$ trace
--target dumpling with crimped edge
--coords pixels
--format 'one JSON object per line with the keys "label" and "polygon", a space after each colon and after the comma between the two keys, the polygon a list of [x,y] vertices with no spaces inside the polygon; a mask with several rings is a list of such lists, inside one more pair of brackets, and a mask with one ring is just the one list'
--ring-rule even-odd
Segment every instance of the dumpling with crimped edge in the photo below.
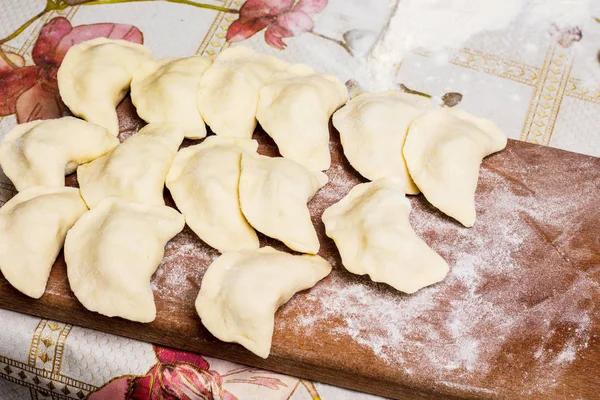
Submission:
{"label": "dumpling with crimped edge", "polygon": [[198,87],[203,74],[212,63],[214,57],[192,56],[185,58],[168,58],[148,61],[135,71],[131,83],[131,99],[136,108],[138,115],[148,123],[155,123],[171,121],[175,121],[183,127],[185,138],[196,139],[204,138],[207,132],[206,127],[198,108]]}
{"label": "dumpling with crimped edge", "polygon": [[80,167],[77,172],[78,180],[82,195],[88,206],[92,208],[105,198],[112,196],[118,197],[128,201],[154,205],[165,205],[163,196],[165,179],[179,147],[183,140],[183,130],[173,121],[163,123],[155,123],[147,125],[134,135],[128,138],[111,152],[106,155]]}
{"label": "dumpling with crimped edge", "polygon": [[64,243],[67,232],[87,210],[86,206],[77,189],[68,187],[37,187],[29,188],[19,193],[0,208],[0,270],[9,283],[19,291],[32,298],[40,298],[43,294],[53,265]]}
{"label": "dumpling with crimped edge", "polygon": [[333,239],[340,253],[343,266],[352,273],[361,275],[368,274],[373,281],[386,283],[398,290],[409,294],[444,279],[449,270],[448,264],[415,233],[410,224],[409,217],[411,206],[404,193],[404,183],[400,178],[392,177],[357,185],[340,201],[326,209],[322,216],[327,236]]}
{"label": "dumpling with crimped edge", "polygon": [[127,94],[134,71],[151,58],[151,53],[149,49],[142,45],[123,40],[108,39],[101,37],[80,43],[71,47],[66,54],[57,73],[57,81],[61,97],[63,101],[73,114],[107,128],[111,134],[117,136],[119,132],[118,119],[116,111],[116,107]]}
{"label": "dumpling with crimped edge", "polygon": [[329,149],[329,119],[334,111],[348,100],[348,93],[344,84],[336,76],[318,74],[309,66],[302,64],[294,64],[285,70],[275,73],[260,91],[257,113],[257,119],[266,133],[273,138],[282,156],[290,159],[302,165],[311,170],[320,171],[326,170],[330,167],[331,161]]}
{"label": "dumpling with crimped edge", "polygon": [[166,184],[179,210],[183,213],[190,228],[204,241],[221,252],[256,248],[260,246],[256,231],[249,225],[240,209],[238,185],[240,177],[240,160],[243,152],[256,153],[259,144],[254,140],[248,139],[210,136],[200,144],[183,149],[178,152],[167,177]]}
{"label": "dumpling with crimped edge", "polygon": [[130,203],[115,197],[110,197],[102,201],[93,209],[82,216],[67,234],[64,251],[69,283],[74,294],[86,309],[111,317],[119,317],[139,322],[152,322],[156,316],[156,310],[150,280],[162,260],[166,243],[183,229],[185,223],[182,215],[171,207]]}
{"label": "dumpling with crimped edge", "polygon": [[0,143],[0,165],[6,175],[13,183],[16,189],[20,191],[32,186],[46,186],[61,187],[65,185],[64,176],[75,172],[79,165],[89,162],[109,152],[119,144],[119,140],[102,127],[73,117],[65,117],[60,119],[38,120],[18,125],[11,130]]}
{"label": "dumpling with crimped edge", "polygon": [[506,148],[507,139],[501,128],[489,120],[476,117],[463,110],[452,108],[443,108],[427,114],[413,121],[410,127],[403,152],[411,176],[429,202],[445,214],[455,219],[468,228],[473,226],[476,218],[475,195],[482,158]]}
{"label": "dumpling with crimped edge", "polygon": [[256,115],[259,92],[262,87],[274,73],[287,67],[288,64],[274,57],[259,53],[245,46],[236,46],[224,50],[218,54],[213,63],[205,72],[201,80],[198,93],[198,108],[204,120],[214,133],[221,136],[251,138],[256,127]]}
{"label": "dumpling with crimped edge", "polygon": [[274,158],[254,154],[243,153],[241,160],[241,172],[239,186],[240,205],[243,213],[250,225],[263,234],[281,241],[292,250],[304,253],[316,254],[319,250],[320,246],[307,204],[317,191],[327,183],[328,179],[324,173],[309,171],[301,165],[285,158],[278,157]]}
{"label": "dumpling with crimped edge", "polygon": [[258,249],[224,253],[210,265],[203,277],[200,291],[195,303],[196,309],[204,326],[216,337],[222,341],[238,343],[262,358],[267,358],[270,352],[276,310],[298,292],[312,287],[331,272],[331,266],[325,259],[315,255],[293,255],[267,247]]}
{"label": "dumpling with crimped edge", "polygon": [[410,124],[414,119],[433,109],[434,105],[430,99],[420,96],[397,91],[361,94],[351,100],[343,107],[335,112],[332,119],[334,127],[339,131],[344,153],[350,163],[361,175],[370,180],[376,180],[386,177],[397,176],[405,181],[405,193],[410,194],[418,194],[419,190],[411,178],[402,152]]}

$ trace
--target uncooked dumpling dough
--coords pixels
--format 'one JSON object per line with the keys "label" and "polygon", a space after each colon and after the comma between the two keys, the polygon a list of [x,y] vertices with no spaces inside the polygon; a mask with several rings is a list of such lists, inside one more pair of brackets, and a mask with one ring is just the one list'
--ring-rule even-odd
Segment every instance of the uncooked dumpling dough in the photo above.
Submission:
{"label": "uncooked dumpling dough", "polygon": [[5,174],[13,183],[16,189],[20,191],[32,186],[53,186],[60,187],[64,186],[64,176],[73,173],[79,165],[89,162],[109,152],[119,144],[119,140],[102,127],[73,117],[66,117],[58,119],[38,120],[18,125],[8,133],[0,144],[0,164]]}
{"label": "uncooked dumpling dough", "polygon": [[0,210],[0,270],[9,283],[21,292],[33,298],[39,298],[43,295],[51,269],[64,243],[67,232],[79,218],[88,210],[77,188],[55,187],[31,187],[19,193],[5,204]]}
{"label": "uncooked dumpling dough", "polygon": [[312,287],[331,272],[331,265],[320,256],[310,255],[296,256],[276,250],[270,247],[265,247],[258,249],[224,253],[209,266],[203,278],[200,291],[196,301],[196,309],[204,325],[214,336],[223,341],[238,343],[262,358],[267,358],[270,352],[274,325],[274,317],[276,310],[298,292]]}
{"label": "uncooked dumpling dough", "polygon": [[86,309],[111,317],[116,316],[139,322],[150,322],[155,319],[156,311],[150,280],[162,260],[166,243],[184,228],[184,217],[173,209],[165,206],[154,206],[127,202],[112,196],[100,202],[97,207],[82,216],[67,234],[64,251],[68,278],[72,291]]}
{"label": "uncooked dumpling dough", "polygon": [[168,175],[166,183],[179,210],[183,213],[190,228],[204,241],[221,252],[256,248],[260,247],[256,232],[248,223],[240,210],[238,186],[240,175],[240,160],[243,152],[255,153],[259,144],[251,139],[247,139],[210,136],[201,144],[189,147],[179,151]]}
{"label": "uncooked dumpling dough", "polygon": [[192,56],[187,58],[168,58],[156,61],[152,60],[147,62],[134,72],[131,84],[131,98],[139,116],[149,123],[172,121],[178,122],[183,128],[185,137],[192,139],[199,139],[206,136],[206,127],[198,108],[198,88],[201,78],[205,71],[212,63],[213,57]]}
{"label": "uncooked dumpling dough", "polygon": [[123,40],[118,40],[103,38],[96,38],[73,46],[68,50],[58,71],[57,78],[61,98],[73,114],[107,128],[111,134],[117,136],[119,132],[118,120],[115,108],[127,94],[134,71],[151,58],[151,51],[142,45]]}
{"label": "uncooked dumpling dough", "polygon": [[484,157],[505,148],[508,140],[499,126],[486,119],[479,118],[459,109],[451,108],[442,108],[417,119],[411,124],[404,148],[404,156],[412,178],[431,204],[447,215],[455,219],[467,227],[472,227],[476,219],[475,196],[481,162]]}
{"label": "uncooked dumpling dough", "polygon": [[295,162],[281,157],[275,158],[249,154],[242,154],[241,173],[239,185],[240,204],[243,213],[250,225],[267,236],[277,239],[293,250],[304,253],[316,254],[320,247],[317,235],[306,203],[314,196],[317,191],[327,183],[328,177],[321,172],[311,172]]}
{"label": "uncooked dumpling dough", "polygon": [[200,83],[198,95],[198,104],[199,110],[204,120],[217,135],[233,137],[251,138],[256,125],[256,116],[258,98],[260,89],[276,71],[284,69],[288,64],[274,57],[259,53],[247,47],[237,46],[222,51],[203,75]]}
{"label": "uncooked dumpling dough", "polygon": [[410,194],[418,194],[419,190],[410,177],[402,152],[410,123],[416,118],[422,115],[433,107],[432,101],[424,97],[396,91],[375,93],[365,93],[355,97],[333,115],[333,124],[339,132],[345,155],[351,164],[361,175],[370,180],[375,180],[386,177],[395,176],[402,178],[405,182],[405,193]]}
{"label": "uncooked dumpling dough", "polygon": [[326,209],[322,216],[327,236],[333,239],[340,253],[344,267],[352,273],[361,275],[368,274],[373,281],[386,283],[398,290],[410,294],[424,287],[443,280],[449,269],[447,263],[422,240],[413,230],[409,222],[410,204],[404,195],[404,183],[401,179],[394,177],[357,185],[340,201]]}
{"label": "uncooked dumpling dough", "polygon": [[318,74],[309,66],[302,64],[295,64],[285,70],[274,74],[264,87],[260,91],[257,114],[257,118],[263,129],[274,139],[282,156],[290,159],[302,165],[311,170],[318,171],[326,170],[330,167],[331,159],[329,149],[329,118],[333,112],[347,101],[348,93],[344,84],[334,76]]}
{"label": "uncooked dumpling dough", "polygon": [[154,205],[164,205],[163,195],[165,179],[179,147],[183,140],[183,131],[177,124],[169,122],[146,125],[136,134],[127,139],[110,153],[88,164],[79,167],[77,174],[82,195],[88,206],[92,208],[105,198],[112,196],[118,197],[128,201]]}

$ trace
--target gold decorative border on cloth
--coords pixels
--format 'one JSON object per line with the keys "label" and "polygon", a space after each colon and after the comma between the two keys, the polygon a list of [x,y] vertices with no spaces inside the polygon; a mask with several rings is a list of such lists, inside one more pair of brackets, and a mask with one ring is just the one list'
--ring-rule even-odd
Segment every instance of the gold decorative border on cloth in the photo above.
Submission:
{"label": "gold decorative border on cloth", "polygon": [[[226,36],[228,29],[232,22],[236,20],[238,16],[230,15],[224,12],[218,12],[205,37],[198,48],[196,54],[204,56],[213,56],[229,46],[226,40]],[[244,2],[237,0],[225,0],[222,5],[228,8],[239,9]]]}
{"label": "gold decorative border on cloth", "polygon": [[590,84],[576,78],[569,78],[568,81],[566,90],[565,95],[571,97],[581,100],[597,104],[600,104],[600,87],[587,86]]}
{"label": "gold decorative border on cloth", "polygon": [[549,49],[537,83],[535,87],[535,92],[532,98],[526,120],[521,133],[520,139],[531,143],[548,145],[551,139],[563,98],[564,97],[573,62],[573,52],[555,45]]}
{"label": "gold decorative border on cloth", "polygon": [[51,392],[52,398],[64,399],[73,397],[84,398],[92,391],[96,389],[96,387],[75,379],[60,375],[60,370],[65,343],[72,328],[71,325],[45,319],[41,319],[32,336],[27,365],[15,360],[0,356],[0,377],[32,389],[32,398],[36,398],[38,392]]}
{"label": "gold decorative border on cloth", "polygon": [[71,329],[70,325],[53,321],[42,319],[34,333],[31,344],[29,358],[29,365],[37,368],[56,373],[58,373],[60,364],[62,360],[62,355],[64,343]]}
{"label": "gold decorative border on cloth", "polygon": [[[459,48],[449,61],[450,64],[459,66],[491,75],[515,81],[530,86],[534,86],[539,74],[540,68],[500,57],[496,55],[464,47],[466,48]],[[433,53],[426,51],[415,51],[414,54],[429,58]]]}
{"label": "gold decorative border on cloth", "polygon": [[37,391],[44,392],[51,392],[52,398],[66,399],[75,397],[83,399],[91,392],[96,390],[97,387],[84,382],[26,364],[14,360],[0,355],[0,378],[2,378]]}

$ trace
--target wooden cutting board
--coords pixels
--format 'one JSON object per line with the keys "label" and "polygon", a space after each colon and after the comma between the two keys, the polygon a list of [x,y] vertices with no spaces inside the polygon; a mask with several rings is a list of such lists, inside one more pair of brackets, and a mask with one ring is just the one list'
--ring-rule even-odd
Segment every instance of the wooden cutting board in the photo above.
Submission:
{"label": "wooden cutting board", "polygon": [[[320,254],[334,264],[333,273],[311,290],[298,294],[278,311],[271,355],[264,361],[238,345],[223,343],[213,338],[203,327],[193,308],[204,271],[219,254],[202,242],[187,228],[167,245],[164,260],[152,281],[158,311],[156,320],[149,325],[108,318],[82,308],[69,289],[64,261],[61,254],[54,267],[44,297],[35,301],[17,292],[0,276],[0,307],[163,345],[183,349],[301,377],[398,399],[438,398],[585,398],[597,398],[600,386],[600,159],[510,140],[507,149],[484,160],[476,197],[478,218],[474,228],[464,228],[431,207],[422,195],[412,197],[411,221],[417,233],[449,262],[451,270],[446,280],[410,296],[345,271],[332,241],[325,236],[320,216],[323,210],[344,196],[352,186],[363,181],[344,159],[337,132],[332,131],[332,167],[328,172],[330,182],[309,204],[322,246]],[[261,142],[261,154],[277,154],[274,144],[260,131],[255,137]],[[261,238],[262,244],[284,249],[275,241]]]}

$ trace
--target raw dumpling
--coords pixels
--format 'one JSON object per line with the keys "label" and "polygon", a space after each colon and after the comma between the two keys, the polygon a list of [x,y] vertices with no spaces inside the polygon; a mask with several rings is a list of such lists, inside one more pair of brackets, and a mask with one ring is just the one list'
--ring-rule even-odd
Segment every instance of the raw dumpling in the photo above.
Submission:
{"label": "raw dumpling", "polygon": [[198,88],[201,78],[205,71],[212,63],[213,57],[192,56],[187,58],[168,58],[156,61],[152,60],[147,62],[134,72],[131,84],[131,98],[139,116],[149,123],[155,123],[169,121],[177,121],[183,129],[185,137],[192,139],[199,139],[206,136],[206,127],[198,109]]}
{"label": "raw dumpling", "polygon": [[184,228],[184,217],[173,209],[165,206],[154,206],[127,202],[112,196],[100,202],[97,207],[82,216],[67,234],[64,252],[69,282],[74,294],[86,309],[111,317],[116,316],[139,322],[150,322],[155,319],[156,311],[150,280],[162,260],[166,243]]}
{"label": "raw dumpling", "polygon": [[20,191],[32,186],[53,186],[60,187],[64,186],[64,176],[73,173],[79,165],[89,162],[109,152],[119,144],[119,140],[102,127],[73,117],[66,117],[58,119],[38,120],[18,125],[8,133],[0,144],[0,164],[5,174],[13,183],[16,189]]}
{"label": "raw dumpling", "polygon": [[298,292],[312,287],[331,272],[331,265],[320,256],[308,255],[296,256],[275,250],[269,246],[258,249],[224,253],[210,265],[203,278],[200,291],[196,301],[196,309],[204,325],[214,336],[223,341],[238,343],[262,358],[267,358],[270,352],[274,325],[274,318],[276,310]]}
{"label": "raw dumpling", "polygon": [[198,104],[199,110],[204,120],[217,135],[233,137],[251,138],[256,125],[256,116],[258,98],[260,89],[275,72],[286,67],[286,63],[274,57],[265,55],[243,46],[236,46],[222,51],[203,75],[200,83],[198,95]]}
{"label": "raw dumpling", "polygon": [[505,148],[507,139],[502,130],[491,121],[476,117],[464,111],[453,108],[442,108],[417,119],[411,124],[404,148],[404,156],[412,178],[430,203],[444,213],[467,227],[472,227],[476,219],[475,196],[481,162],[484,157]]}
{"label": "raw dumpling", "polygon": [[433,105],[431,100],[421,96],[395,91],[375,93],[365,93],[355,97],[333,115],[333,124],[339,132],[344,153],[352,166],[363,176],[371,181],[386,177],[395,176],[402,178],[405,182],[405,194],[418,194],[419,190],[410,177],[402,152],[410,123],[415,119],[431,109]]}
{"label": "raw dumpling", "polygon": [[243,152],[256,152],[258,144],[255,140],[247,139],[210,136],[201,144],[189,147],[179,151],[168,175],[166,183],[179,210],[183,213],[190,228],[204,241],[221,252],[257,248],[259,244],[257,234],[248,223],[240,210],[238,186],[240,175],[240,159]]}
{"label": "raw dumpling", "polygon": [[68,187],[31,187],[19,193],[5,204],[0,210],[0,270],[9,283],[21,292],[32,298],[39,298],[43,295],[51,269],[64,243],[67,232],[87,210],[86,206],[77,189]]}
{"label": "raw dumpling", "polygon": [[239,185],[239,192],[241,209],[248,222],[257,230],[268,236],[280,240],[292,250],[304,253],[316,254],[320,247],[316,232],[306,203],[314,196],[317,191],[327,183],[328,177],[321,172],[311,172],[293,161],[283,158],[277,158],[248,154],[243,154],[241,160],[241,173]]}
{"label": "raw dumpling", "polygon": [[134,71],[151,58],[151,51],[142,45],[123,40],[118,40],[103,38],[96,38],[73,46],[68,50],[58,71],[57,78],[61,98],[73,114],[107,128],[111,134],[117,136],[119,132],[118,120],[115,108],[127,94]]}
{"label": "raw dumpling", "polygon": [[331,160],[329,149],[329,118],[333,112],[347,101],[348,93],[345,85],[334,76],[317,74],[313,69],[303,64],[296,64],[283,71],[275,73],[264,87],[260,90],[260,94],[256,116],[263,129],[273,138],[282,156],[290,159],[304,166],[310,170],[317,171],[327,170],[330,166]]}
{"label": "raw dumpling", "polygon": [[183,140],[183,131],[176,123],[168,123],[148,124],[136,134],[127,139],[110,153],[88,164],[79,167],[77,175],[82,195],[88,206],[92,208],[105,198],[112,196],[118,197],[128,201],[154,205],[164,205],[163,195],[165,179],[179,147]]}
{"label": "raw dumpling", "polygon": [[447,263],[422,240],[415,233],[409,223],[410,204],[404,194],[404,183],[401,179],[394,177],[357,185],[339,202],[326,209],[322,216],[327,236],[333,239],[340,253],[344,267],[352,273],[361,275],[368,274],[373,281],[386,283],[398,290],[410,294],[424,287],[443,280],[449,269]]}

